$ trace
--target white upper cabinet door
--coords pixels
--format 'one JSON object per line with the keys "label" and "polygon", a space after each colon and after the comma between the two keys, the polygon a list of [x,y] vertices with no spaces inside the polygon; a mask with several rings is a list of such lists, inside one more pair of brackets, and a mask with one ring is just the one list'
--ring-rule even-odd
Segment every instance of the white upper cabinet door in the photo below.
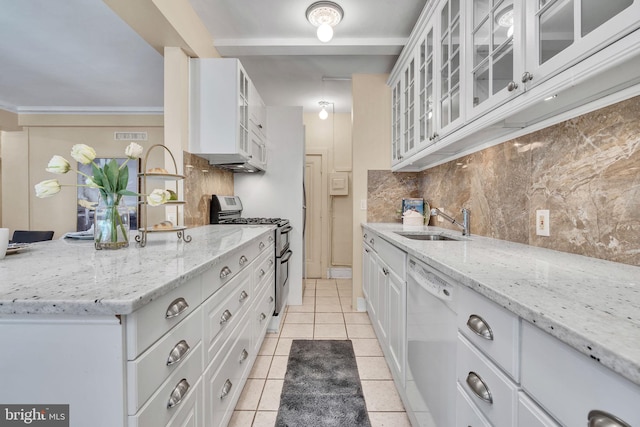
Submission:
{"label": "white upper cabinet door", "polygon": [[521,80],[529,86],[538,84],[580,61],[624,36],[640,26],[640,0],[528,0],[526,4],[526,70]]}
{"label": "white upper cabinet door", "polygon": [[238,148],[241,153],[250,157],[251,155],[249,140],[249,80],[247,75],[243,68],[239,66],[238,69],[238,82],[239,86],[238,95],[238,116],[239,120],[238,127]]}
{"label": "white upper cabinet door", "polygon": [[435,75],[434,71],[435,63],[434,40],[434,34],[433,25],[428,25],[426,30],[419,44],[418,51],[418,116],[419,138],[418,145],[421,147],[431,145],[437,137],[436,126],[437,120],[436,116],[435,81]]}
{"label": "white upper cabinet door", "polygon": [[464,82],[461,78],[461,71],[463,67],[463,32],[463,26],[464,18],[460,8],[461,0],[446,0],[441,5],[436,15],[436,20],[439,25],[437,29],[439,44],[437,65],[439,73],[439,87],[438,91],[439,99],[439,137],[442,137],[462,124],[463,118],[461,105],[463,97]]}
{"label": "white upper cabinet door", "polygon": [[466,71],[465,78],[470,80],[466,98],[467,118],[472,119],[489,111],[498,105],[522,93],[523,86],[520,82],[520,77],[524,71],[524,32],[522,2],[511,0],[475,0],[466,3],[467,29]]}
{"label": "white upper cabinet door", "polygon": [[403,103],[402,108],[403,118],[402,116],[403,126],[402,147],[401,152],[403,156],[407,156],[413,153],[416,148],[416,92],[416,71],[416,61],[415,56],[410,59],[408,64],[403,73],[402,82],[402,97]]}
{"label": "white upper cabinet door", "polygon": [[399,80],[392,85],[392,139],[391,143],[392,151],[392,164],[399,163],[403,158],[401,151],[402,145],[401,141],[403,132],[402,131],[402,96],[401,81]]}

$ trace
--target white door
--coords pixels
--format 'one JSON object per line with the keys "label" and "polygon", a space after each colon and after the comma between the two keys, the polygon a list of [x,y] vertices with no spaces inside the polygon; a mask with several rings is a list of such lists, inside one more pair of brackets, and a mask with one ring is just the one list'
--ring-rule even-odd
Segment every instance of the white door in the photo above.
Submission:
{"label": "white door", "polygon": [[308,154],[305,157],[305,186],[306,208],[305,249],[306,278],[322,278],[322,167],[322,155]]}

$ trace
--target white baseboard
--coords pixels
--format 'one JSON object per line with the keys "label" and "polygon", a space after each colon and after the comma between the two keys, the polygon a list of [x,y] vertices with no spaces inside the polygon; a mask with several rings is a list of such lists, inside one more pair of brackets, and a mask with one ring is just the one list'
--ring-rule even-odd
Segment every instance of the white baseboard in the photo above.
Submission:
{"label": "white baseboard", "polygon": [[352,278],[352,269],[350,268],[331,268],[327,270],[327,278]]}
{"label": "white baseboard", "polygon": [[364,297],[358,297],[357,300],[357,308],[356,308],[358,312],[365,312],[367,311],[366,306],[366,301]]}

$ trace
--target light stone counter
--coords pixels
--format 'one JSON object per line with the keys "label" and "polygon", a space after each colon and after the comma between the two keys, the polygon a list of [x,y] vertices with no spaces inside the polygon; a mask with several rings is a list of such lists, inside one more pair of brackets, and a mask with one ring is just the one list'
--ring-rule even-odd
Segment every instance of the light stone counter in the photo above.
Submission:
{"label": "light stone counter", "polygon": [[189,244],[177,239],[176,233],[149,233],[147,247],[139,248],[133,239],[135,233],[131,233],[132,240],[129,248],[112,251],[106,250],[94,250],[93,241],[65,239],[31,244],[27,249],[0,260],[0,316],[11,314],[66,314],[70,315],[129,314],[216,265],[220,257],[231,250],[241,247],[257,237],[273,233],[274,226],[210,225],[186,230],[186,234],[193,238]]}
{"label": "light stone counter", "polygon": [[640,267],[623,264],[473,235],[466,241],[414,241],[399,235],[394,231],[434,231],[460,238],[460,232],[433,227],[419,226],[408,227],[401,224],[365,223],[362,228],[372,230],[386,240],[509,310],[635,383],[640,385]]}

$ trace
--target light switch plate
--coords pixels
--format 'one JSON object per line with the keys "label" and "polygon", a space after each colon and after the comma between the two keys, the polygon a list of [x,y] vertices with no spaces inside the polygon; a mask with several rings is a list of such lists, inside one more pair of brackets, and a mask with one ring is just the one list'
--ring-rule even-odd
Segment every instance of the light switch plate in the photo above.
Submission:
{"label": "light switch plate", "polygon": [[550,236],[550,229],[549,210],[536,210],[536,235],[543,236]]}

